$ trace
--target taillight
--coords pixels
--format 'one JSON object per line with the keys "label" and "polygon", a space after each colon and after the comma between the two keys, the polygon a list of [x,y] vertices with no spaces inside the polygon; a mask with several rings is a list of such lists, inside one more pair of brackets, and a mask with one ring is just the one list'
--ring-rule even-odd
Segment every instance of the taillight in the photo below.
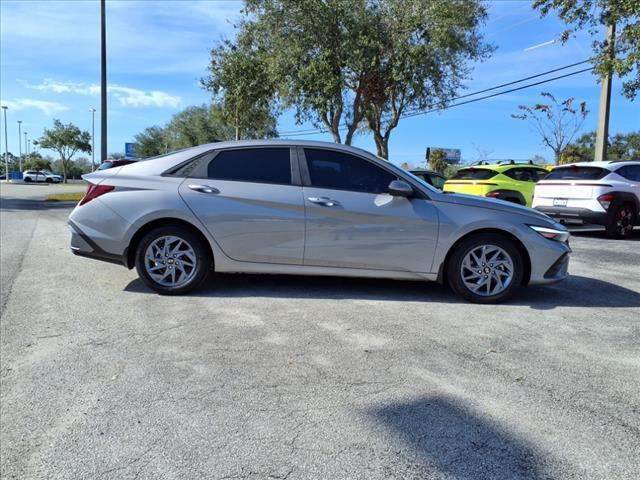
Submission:
{"label": "taillight", "polygon": [[600,195],[597,199],[598,201],[605,210],[609,210],[608,209],[611,203],[614,199],[614,195],[609,193],[610,194],[606,194]]}
{"label": "taillight", "polygon": [[484,196],[488,197],[493,198],[498,198],[500,195],[500,193],[496,191],[492,191],[494,192],[489,192]]}
{"label": "taillight", "polygon": [[87,191],[85,195],[79,203],[79,205],[83,205],[96,198],[111,191],[116,187],[108,185],[96,185],[89,183]]}

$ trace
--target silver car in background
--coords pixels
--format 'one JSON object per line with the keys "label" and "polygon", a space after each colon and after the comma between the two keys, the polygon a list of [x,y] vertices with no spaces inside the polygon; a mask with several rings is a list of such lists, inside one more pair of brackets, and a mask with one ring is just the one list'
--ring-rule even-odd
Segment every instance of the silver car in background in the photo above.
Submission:
{"label": "silver car in background", "polygon": [[77,255],[113,262],[135,269],[147,286],[162,294],[183,294],[199,286],[211,271],[345,276],[440,281],[469,301],[484,303],[503,301],[522,285],[555,282],[566,278],[570,251],[566,228],[535,210],[494,199],[442,193],[411,174],[363,150],[336,144],[310,141],[264,140],[218,143],[191,148],[117,168],[94,172],[83,177],[90,184],[86,195],[70,215],[71,249]]}

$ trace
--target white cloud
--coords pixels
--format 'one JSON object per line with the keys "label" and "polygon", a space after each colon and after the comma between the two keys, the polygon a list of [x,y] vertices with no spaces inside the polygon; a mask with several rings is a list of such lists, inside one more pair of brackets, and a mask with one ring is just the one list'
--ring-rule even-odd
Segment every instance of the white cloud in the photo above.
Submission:
{"label": "white cloud", "polygon": [[[114,95],[122,106],[127,107],[155,107],[159,108],[166,107],[177,108],[181,102],[181,97],[172,95],[162,91],[157,90],[147,91],[115,84],[110,84],[107,88],[108,93]],[[28,87],[40,91],[58,93],[67,93],[96,96],[100,94],[100,86],[96,84],[89,84],[73,82],[60,82],[50,79],[45,79],[42,83],[35,85],[26,84]]]}
{"label": "white cloud", "polygon": [[70,109],[66,106],[57,102],[47,101],[25,98],[19,98],[14,100],[3,101],[2,104],[8,106],[10,110],[18,111],[28,109],[37,109],[47,116],[51,116],[57,113],[69,110]]}

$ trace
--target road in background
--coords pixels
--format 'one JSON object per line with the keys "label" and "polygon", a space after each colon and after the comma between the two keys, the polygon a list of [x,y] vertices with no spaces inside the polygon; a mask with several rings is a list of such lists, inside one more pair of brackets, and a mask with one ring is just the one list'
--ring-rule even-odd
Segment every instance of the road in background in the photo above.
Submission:
{"label": "road in background", "polygon": [[70,255],[66,221],[71,205],[38,202],[47,186],[1,186],[2,277],[0,474],[4,478],[114,478],[383,479],[562,478],[635,479],[640,468],[640,231],[629,241],[610,241],[598,232],[572,237],[571,278],[557,285],[524,289],[509,305],[487,306],[466,304],[436,283],[284,276],[220,275],[187,297],[161,297],[146,289],[131,270]]}

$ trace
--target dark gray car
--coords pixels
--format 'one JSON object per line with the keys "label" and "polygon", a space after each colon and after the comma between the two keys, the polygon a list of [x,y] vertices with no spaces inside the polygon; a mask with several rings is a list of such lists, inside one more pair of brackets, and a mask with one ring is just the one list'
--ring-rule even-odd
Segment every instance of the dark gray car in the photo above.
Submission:
{"label": "dark gray car", "polygon": [[128,165],[84,175],[90,189],[68,219],[72,234],[71,249],[76,254],[136,267],[144,283],[161,294],[181,294],[196,288],[211,271],[331,275],[441,281],[470,301],[487,303],[504,300],[520,285],[556,282],[566,277],[569,257],[568,234],[566,228],[532,209],[497,200],[442,193],[411,174],[363,150],[336,144],[306,141],[268,140],[260,141],[226,142],[200,146]]}

